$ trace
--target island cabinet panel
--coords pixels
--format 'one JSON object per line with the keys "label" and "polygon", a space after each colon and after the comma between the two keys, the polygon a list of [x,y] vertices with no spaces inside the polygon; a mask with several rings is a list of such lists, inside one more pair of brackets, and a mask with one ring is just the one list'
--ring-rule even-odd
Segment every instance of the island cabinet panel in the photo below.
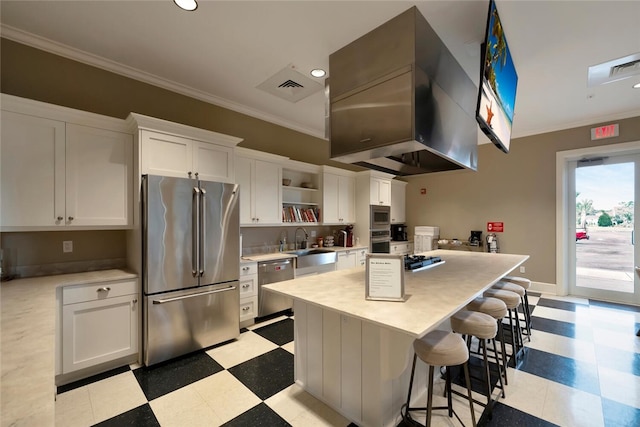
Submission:
{"label": "island cabinet panel", "polygon": [[324,311],[322,324],[323,330],[323,366],[322,370],[323,378],[323,398],[329,403],[334,406],[340,406],[341,402],[341,352],[340,315],[335,312],[330,312]]}
{"label": "island cabinet panel", "polygon": [[323,313],[323,309],[313,306],[307,306],[307,327],[306,331],[307,337],[307,352],[306,375],[307,379],[306,386],[309,392],[317,396],[322,396],[323,386],[323,327],[322,319]]}
{"label": "island cabinet panel", "polygon": [[362,372],[360,362],[362,358],[362,344],[361,340],[362,328],[362,321],[347,316],[341,315],[340,331],[341,345],[340,343],[342,371],[353,373],[349,377],[345,376],[340,378],[341,390],[341,400],[340,407],[344,408],[344,414],[351,419],[362,419]]}

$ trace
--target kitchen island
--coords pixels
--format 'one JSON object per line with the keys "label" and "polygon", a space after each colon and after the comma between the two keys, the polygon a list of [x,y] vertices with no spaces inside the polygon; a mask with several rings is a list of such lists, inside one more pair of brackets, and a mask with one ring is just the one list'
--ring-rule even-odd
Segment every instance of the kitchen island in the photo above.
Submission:
{"label": "kitchen island", "polygon": [[[400,409],[406,398],[414,340],[433,330],[449,328],[449,317],[528,259],[528,255],[497,254],[436,250],[422,254],[441,257],[445,263],[426,270],[404,273],[406,299],[402,302],[365,300],[365,268],[361,267],[265,285],[265,289],[294,298],[295,328],[295,380],[304,389],[362,427],[396,426],[400,419]],[[413,390],[424,390],[426,379],[426,367],[419,363]]]}

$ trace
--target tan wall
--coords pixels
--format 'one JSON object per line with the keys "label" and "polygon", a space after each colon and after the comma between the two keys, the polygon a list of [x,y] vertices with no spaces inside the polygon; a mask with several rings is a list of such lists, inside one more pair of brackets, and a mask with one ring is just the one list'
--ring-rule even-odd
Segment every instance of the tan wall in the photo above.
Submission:
{"label": "tan wall", "polygon": [[[498,233],[501,252],[529,254],[531,258],[524,264],[527,272],[523,275],[537,282],[555,283],[556,229],[556,152],[575,149],[640,140],[640,117],[617,121],[620,125],[620,137],[594,143],[590,138],[590,126],[543,134],[512,140],[510,154],[504,154],[491,144],[481,145],[479,149],[479,164],[477,172],[463,171],[442,172],[407,178],[407,219],[411,234],[415,225],[426,225],[439,226],[441,238],[457,238],[465,241],[473,230],[481,230],[486,238],[486,223],[490,221],[504,221],[504,233]],[[422,188],[426,188],[426,195],[419,194]]]}
{"label": "tan wall", "polygon": [[[590,141],[589,126],[514,140],[510,154],[505,155],[491,145],[479,146],[479,172],[446,172],[407,178],[407,217],[409,225],[440,225],[442,236],[467,239],[470,230],[486,230],[486,221],[504,221],[506,231],[499,236],[502,252],[528,253],[532,257],[526,264],[526,276],[536,281],[555,283],[555,152],[597,145]],[[356,170],[362,169],[330,161],[328,142],[238,113],[7,40],[2,39],[0,49],[0,89],[5,93],[124,119],[131,111],[244,138],[240,146],[286,156],[309,163],[330,165]],[[56,233],[29,233],[25,250],[33,251],[25,260],[39,254],[47,261],[64,262]],[[616,143],[640,140],[640,118],[620,121],[620,136],[605,143]],[[109,248],[103,253],[95,246],[93,256],[106,258],[112,255]],[[99,232],[87,232],[96,242]],[[38,247],[53,247],[52,251],[41,252]],[[427,188],[427,195],[420,195],[419,188]]]}

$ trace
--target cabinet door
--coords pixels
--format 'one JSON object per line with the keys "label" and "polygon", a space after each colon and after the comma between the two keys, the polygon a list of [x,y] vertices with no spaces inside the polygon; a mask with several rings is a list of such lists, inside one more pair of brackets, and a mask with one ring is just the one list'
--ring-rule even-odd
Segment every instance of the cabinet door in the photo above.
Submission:
{"label": "cabinet door", "polygon": [[235,168],[235,182],[239,185],[240,217],[240,221],[241,225],[251,225],[254,221],[255,215],[253,211],[252,195],[255,190],[251,187],[254,180],[253,176],[254,172],[253,167],[253,160],[243,157],[236,157]]}
{"label": "cabinet door", "polygon": [[390,210],[392,223],[406,223],[406,186],[403,184],[392,184],[391,201],[391,206]]}
{"label": "cabinet door", "polygon": [[23,227],[54,226],[64,224],[65,206],[65,124],[62,122],[4,111],[2,113],[0,178],[1,182],[1,209],[2,229],[11,230],[6,227]]}
{"label": "cabinet door", "polygon": [[141,138],[142,153],[141,154],[141,173],[155,175],[181,177],[190,177],[189,172],[193,173],[193,141],[185,138],[149,131],[142,131]]}
{"label": "cabinet door", "polygon": [[323,177],[323,201],[322,222],[327,223],[336,223],[340,222],[339,201],[339,181],[340,177],[336,175],[325,173]]}
{"label": "cabinet door", "polygon": [[136,294],[68,305],[63,306],[63,338],[63,349],[62,353],[64,374],[137,353],[138,349],[138,306]]}
{"label": "cabinet door", "polygon": [[259,160],[255,160],[255,181],[254,185],[255,191],[253,196],[255,216],[257,224],[280,224],[282,220],[281,195],[281,188],[282,174],[280,165],[273,163]]}
{"label": "cabinet door", "polygon": [[370,181],[370,203],[373,205],[382,205],[391,206],[391,184],[390,180],[372,178]]}
{"label": "cabinet door", "polygon": [[339,177],[338,192],[339,198],[338,202],[339,212],[339,218],[341,218],[341,222],[350,223],[355,222],[355,179],[350,177],[341,176]]}
{"label": "cabinet door", "polygon": [[351,177],[342,176],[325,173],[323,183],[323,223],[350,223],[355,221],[355,179]]}
{"label": "cabinet door", "polygon": [[356,267],[357,259],[357,255],[355,251],[351,251],[342,251],[337,253],[337,263],[336,270],[348,269]]}
{"label": "cabinet door", "polygon": [[131,192],[133,175],[133,139],[132,135],[84,126],[67,124],[66,131],[66,225],[75,226],[130,226],[132,221],[132,196]]}
{"label": "cabinet door", "polygon": [[193,171],[198,174],[198,179],[209,181],[234,183],[233,168],[233,149],[229,147],[221,146],[215,144],[198,141],[193,141]]}

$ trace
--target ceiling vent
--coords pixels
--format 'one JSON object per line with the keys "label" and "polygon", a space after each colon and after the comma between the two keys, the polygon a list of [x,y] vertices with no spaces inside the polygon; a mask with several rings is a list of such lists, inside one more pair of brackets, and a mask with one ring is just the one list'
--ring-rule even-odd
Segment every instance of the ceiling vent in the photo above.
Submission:
{"label": "ceiling vent", "polygon": [[636,53],[628,56],[589,67],[588,72],[588,86],[591,87],[605,84],[629,78],[640,74],[640,53]]}
{"label": "ceiling vent", "polygon": [[293,103],[297,102],[324,88],[322,84],[307,77],[295,69],[295,66],[290,64],[286,67],[256,87],[257,88]]}

